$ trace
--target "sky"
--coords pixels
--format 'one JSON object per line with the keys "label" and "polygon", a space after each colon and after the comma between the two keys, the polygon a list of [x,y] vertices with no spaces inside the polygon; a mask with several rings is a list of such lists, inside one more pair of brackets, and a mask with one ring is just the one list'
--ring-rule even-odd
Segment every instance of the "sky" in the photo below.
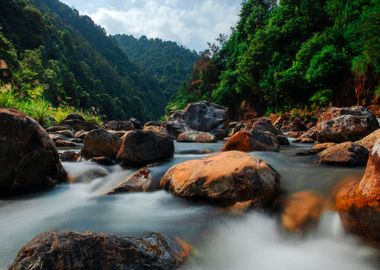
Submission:
{"label": "sky", "polygon": [[143,35],[149,38],[160,38],[164,40],[172,40],[188,48],[200,51],[207,48],[207,42],[212,42],[217,38],[220,33],[229,34],[230,28],[236,24],[241,4],[241,0],[92,0],[88,1],[80,0],[60,0],[63,2],[76,9],[82,14],[88,15],[98,24],[104,27],[109,34],[131,34],[138,38]]}

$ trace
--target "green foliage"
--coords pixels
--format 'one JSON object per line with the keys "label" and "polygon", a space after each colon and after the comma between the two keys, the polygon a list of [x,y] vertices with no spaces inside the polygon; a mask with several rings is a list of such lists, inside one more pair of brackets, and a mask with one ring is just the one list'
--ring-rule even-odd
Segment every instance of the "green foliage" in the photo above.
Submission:
{"label": "green foliage", "polygon": [[158,38],[152,39],[148,39],[145,35],[137,39],[130,35],[115,35],[114,37],[119,45],[130,59],[142,67],[149,75],[157,80],[167,98],[170,98],[180,87],[183,81],[185,81],[191,75],[192,67],[195,62],[199,57],[197,53],[177,44],[177,43],[170,41],[164,41]]}
{"label": "green foliage", "polygon": [[[88,110],[95,107],[107,118],[118,119],[136,117],[144,121],[152,119],[158,119],[163,113],[168,97],[163,94],[162,87],[158,80],[130,61],[128,57],[119,47],[114,38],[107,36],[103,28],[98,26],[87,16],[80,16],[78,12],[56,0],[1,0],[0,5],[0,58],[6,60],[10,67],[12,76],[11,81],[19,97],[43,98],[58,107],[67,105]],[[135,103],[136,98],[141,102]]]}
{"label": "green foliage", "polygon": [[333,91],[329,89],[325,89],[327,90],[321,90],[315,93],[310,99],[310,101],[314,104],[318,106],[328,106],[329,104],[332,100],[333,95]]}
{"label": "green foliage", "polygon": [[51,124],[51,118],[58,122],[63,120],[71,113],[76,113],[81,115],[88,121],[100,124],[102,121],[100,117],[94,112],[85,111],[69,106],[65,106],[55,107],[49,102],[43,98],[39,97],[35,98],[20,98],[16,92],[12,90],[8,90],[2,89],[0,92],[0,107],[7,108],[11,108],[16,109],[30,116],[36,120],[44,126],[47,126]]}
{"label": "green foliage", "polygon": [[[211,63],[202,70],[206,74],[211,67],[217,77],[197,77],[198,71],[194,69],[191,86],[197,80],[196,85],[200,85],[208,91],[199,96],[200,87],[188,87],[185,92],[182,88],[170,103],[180,108],[189,96],[192,101],[206,98],[228,106],[238,111],[241,104],[248,104],[259,113],[265,113],[306,106],[325,106],[332,102],[341,105],[348,105],[366,102],[371,100],[372,95],[376,95],[379,84],[380,58],[380,1],[376,0],[345,1],[335,0],[314,1],[306,0],[293,1],[289,0],[276,1],[247,0],[243,2],[239,20],[230,37],[216,48],[212,46],[213,56],[207,61]],[[364,96],[354,89],[363,89]]]}

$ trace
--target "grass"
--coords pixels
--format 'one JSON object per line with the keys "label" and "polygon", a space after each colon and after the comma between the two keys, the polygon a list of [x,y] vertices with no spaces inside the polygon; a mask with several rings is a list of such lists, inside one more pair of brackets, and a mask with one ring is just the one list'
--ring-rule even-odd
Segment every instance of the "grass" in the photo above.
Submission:
{"label": "grass", "polygon": [[102,122],[100,116],[94,113],[78,109],[71,106],[64,105],[66,106],[55,107],[49,102],[41,97],[33,99],[24,99],[20,98],[15,94],[11,91],[6,91],[2,90],[0,93],[0,107],[5,108],[11,108],[16,109],[24,113],[33,118],[37,121],[42,125],[46,127],[52,125],[55,121],[59,123],[66,118],[66,116],[72,113],[76,113],[81,115],[88,121],[93,122],[99,124]]}

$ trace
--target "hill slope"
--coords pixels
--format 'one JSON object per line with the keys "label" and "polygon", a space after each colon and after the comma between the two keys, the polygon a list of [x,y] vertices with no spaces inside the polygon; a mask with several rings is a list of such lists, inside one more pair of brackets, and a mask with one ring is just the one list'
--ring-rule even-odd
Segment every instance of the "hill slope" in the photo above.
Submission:
{"label": "hill slope", "polygon": [[137,39],[130,35],[114,35],[115,38],[120,46],[131,60],[139,65],[158,81],[166,96],[169,98],[178,90],[183,82],[191,75],[193,64],[198,60],[199,56],[195,51],[192,51],[171,41],[164,41],[158,38],[150,39],[144,36],[138,39]]}
{"label": "hill slope", "polygon": [[56,105],[67,104],[86,109],[95,108],[99,110],[109,118],[120,119],[133,116],[143,120],[156,119],[162,115],[167,99],[161,90],[157,81],[139,67],[130,61],[127,56],[118,46],[114,39],[107,36],[104,30],[98,26],[87,16],[82,16],[76,11],[56,0],[2,0],[0,4],[0,24],[1,28],[0,37],[0,57],[8,61],[12,74],[12,80],[17,91],[21,96],[42,95]]}
{"label": "hill slope", "polygon": [[211,47],[212,53],[204,54],[194,70],[192,81],[178,93],[168,109],[176,109],[193,100],[207,99],[226,105],[238,112],[244,107],[260,113],[285,110],[299,106],[325,106],[331,103],[340,106],[358,104],[368,104],[377,102],[380,91],[379,79],[380,75],[380,1],[376,0],[354,1],[329,0],[319,1],[302,0],[298,1],[283,0],[279,1],[255,0],[245,0],[240,15],[240,19],[228,40],[220,39],[221,43]]}

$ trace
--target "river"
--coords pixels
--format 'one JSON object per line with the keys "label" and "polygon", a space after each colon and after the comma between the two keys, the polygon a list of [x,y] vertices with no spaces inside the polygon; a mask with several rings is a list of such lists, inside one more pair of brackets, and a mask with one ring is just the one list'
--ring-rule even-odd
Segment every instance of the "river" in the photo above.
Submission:
{"label": "river", "polygon": [[[0,201],[0,267],[5,270],[15,257],[19,249],[36,235],[44,231],[60,229],[66,230],[106,232],[129,236],[140,236],[148,232],[159,232],[172,236],[177,236],[194,245],[194,254],[182,269],[253,269],[257,270],[276,269],[355,270],[380,269],[379,253],[352,236],[345,234],[341,226],[338,215],[333,212],[325,212],[316,232],[302,238],[289,236],[280,231],[277,218],[253,211],[243,215],[229,212],[219,207],[199,204],[176,198],[163,190],[145,193],[133,193],[108,196],[104,194],[117,184],[125,176],[131,174],[134,170],[125,170],[118,166],[104,167],[88,162],[63,163],[69,175],[86,175],[79,184],[60,184],[52,191]],[[293,144],[282,147],[280,153],[268,152],[252,152],[251,154],[263,159],[273,166],[281,175],[281,186],[289,192],[305,190],[314,190],[326,196],[337,183],[346,176],[361,178],[365,168],[350,168],[324,167],[311,164],[308,156],[297,156],[296,153],[308,149],[309,145]],[[158,186],[159,180],[168,168],[180,162],[201,157],[220,150],[223,142],[213,144],[175,143],[176,153],[172,160],[155,166],[151,169],[155,185]]]}

